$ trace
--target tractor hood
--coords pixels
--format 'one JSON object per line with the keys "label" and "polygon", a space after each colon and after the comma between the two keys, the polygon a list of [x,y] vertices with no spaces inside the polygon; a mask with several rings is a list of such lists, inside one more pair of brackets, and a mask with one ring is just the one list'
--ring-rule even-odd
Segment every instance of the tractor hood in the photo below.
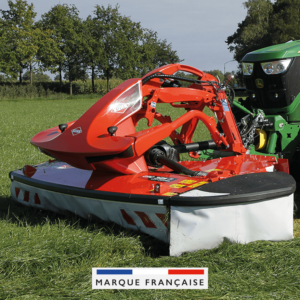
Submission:
{"label": "tractor hood", "polygon": [[257,50],[249,53],[247,54],[243,57],[242,62],[255,62],[272,60],[276,60],[284,58],[288,58],[300,56],[300,40],[298,40],[293,42],[289,42],[282,44],[275,45]]}

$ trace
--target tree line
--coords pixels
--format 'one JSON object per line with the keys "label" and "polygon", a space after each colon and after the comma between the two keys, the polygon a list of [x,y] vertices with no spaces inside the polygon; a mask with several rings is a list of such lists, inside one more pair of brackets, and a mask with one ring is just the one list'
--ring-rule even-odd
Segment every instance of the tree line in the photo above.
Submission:
{"label": "tree line", "polygon": [[[300,29],[299,25],[300,17],[300,0],[276,0],[271,2],[270,0],[249,0],[243,3],[244,7],[247,11],[246,17],[242,22],[238,23],[237,30],[231,35],[227,37],[226,42],[229,47],[227,48],[234,54],[234,58],[237,62],[241,62],[242,58],[248,53],[259,49],[293,40],[300,40]],[[244,85],[242,67],[240,63],[237,73],[238,79],[241,85]]]}
{"label": "tree line", "polygon": [[273,45],[287,42],[291,40],[296,40],[300,39],[300,29],[299,25],[300,17],[300,0],[277,0],[273,3],[269,0],[248,0],[243,5],[247,10],[247,14],[244,20],[240,23],[238,23],[238,27],[235,33],[228,37],[226,41],[229,47],[229,50],[234,53],[234,59],[239,62],[247,53],[266,47]]}
{"label": "tree line", "polygon": [[106,7],[97,5],[93,13],[85,19],[79,18],[79,12],[75,5],[59,4],[51,8],[51,10],[42,15],[40,20],[35,21],[36,13],[32,4],[28,4],[25,0],[8,0],[9,9],[0,11],[0,72],[11,78],[18,78],[22,84],[24,70],[28,72],[31,84],[34,70],[44,71],[59,74],[60,85],[62,85],[63,75],[70,83],[70,94],[72,94],[72,82],[79,79],[85,79],[90,72],[91,74],[93,92],[95,78],[105,78],[107,82],[107,90],[109,85],[109,79],[114,76],[124,80],[133,77],[139,77],[151,70],[162,65],[181,62],[176,52],[168,41],[159,39],[156,32],[142,27],[140,23],[120,14],[118,5],[113,8],[110,4]]}

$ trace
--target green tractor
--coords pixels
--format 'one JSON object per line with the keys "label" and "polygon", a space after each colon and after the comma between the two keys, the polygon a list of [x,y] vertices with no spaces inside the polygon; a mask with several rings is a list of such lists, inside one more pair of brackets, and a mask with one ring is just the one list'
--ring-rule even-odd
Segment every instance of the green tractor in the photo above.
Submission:
{"label": "green tractor", "polygon": [[284,158],[289,159],[290,168],[293,174],[293,168],[299,174],[298,169],[300,165],[300,106],[300,41],[294,41],[265,48],[255,51],[249,53],[242,59],[244,79],[248,96],[246,100],[232,101],[232,107],[244,145],[248,150],[250,154],[276,155],[280,158]]}

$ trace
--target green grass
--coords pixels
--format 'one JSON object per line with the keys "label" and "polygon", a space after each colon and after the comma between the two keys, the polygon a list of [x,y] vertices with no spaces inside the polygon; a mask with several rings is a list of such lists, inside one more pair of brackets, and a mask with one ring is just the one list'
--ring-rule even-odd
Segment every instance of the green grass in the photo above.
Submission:
{"label": "green grass", "polygon": [[[144,234],[127,230],[111,223],[105,223],[98,220],[84,220],[71,214],[63,215],[27,208],[10,201],[10,181],[8,177],[9,171],[49,159],[28,143],[32,136],[44,129],[76,119],[92,105],[96,99],[75,100],[19,101],[1,101],[0,118],[0,167],[0,299],[213,299],[300,299],[299,285],[300,279],[300,228],[299,215],[295,217],[294,224],[295,240],[283,242],[256,242],[245,245],[225,243],[214,249],[185,254],[179,257],[168,257],[168,246]],[[91,290],[91,267],[209,267],[209,289],[201,291],[193,290],[122,290]],[[207,131],[200,126],[195,141],[209,139]],[[163,114],[168,113],[166,108],[159,106]],[[299,208],[299,196],[297,192],[296,196]]]}

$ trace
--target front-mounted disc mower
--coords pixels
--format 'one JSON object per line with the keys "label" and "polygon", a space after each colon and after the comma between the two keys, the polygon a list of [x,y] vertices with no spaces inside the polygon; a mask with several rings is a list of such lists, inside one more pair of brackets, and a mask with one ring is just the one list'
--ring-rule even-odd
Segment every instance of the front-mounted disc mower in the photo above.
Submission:
{"label": "front-mounted disc mower", "polygon": [[[246,243],[258,240],[288,240],[293,238],[293,198],[297,183],[288,173],[288,160],[264,155],[252,155],[248,153],[235,122],[225,91],[226,87],[211,75],[186,65],[175,64],[160,67],[140,78],[131,78],[119,85],[101,98],[77,120],[61,124],[38,133],[30,141],[40,151],[50,157],[49,161],[32,165],[10,172],[12,200],[29,208],[43,209],[61,213],[69,211],[85,218],[94,218],[114,222],[123,227],[148,234],[168,244],[170,255],[179,255],[185,252],[217,247],[225,239],[233,242]],[[199,121],[210,133],[212,140],[200,141],[192,140]],[[185,113],[178,117],[163,115],[160,111],[163,105],[166,112],[180,111]],[[218,157],[213,159],[196,159],[205,152]],[[149,127],[139,131],[138,122],[143,119]],[[188,153],[195,161],[180,159],[182,153]],[[205,114],[208,108],[216,117]],[[178,76],[184,72],[189,73],[189,77]],[[154,119],[160,123],[155,126]],[[219,121],[220,129],[216,126]]]}

